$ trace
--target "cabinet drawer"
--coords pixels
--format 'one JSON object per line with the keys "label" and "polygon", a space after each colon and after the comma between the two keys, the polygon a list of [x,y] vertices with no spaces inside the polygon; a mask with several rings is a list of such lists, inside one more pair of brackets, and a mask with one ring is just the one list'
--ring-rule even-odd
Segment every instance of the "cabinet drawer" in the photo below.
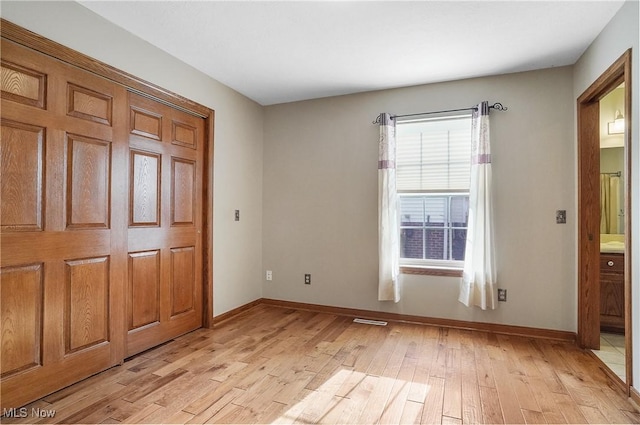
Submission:
{"label": "cabinet drawer", "polygon": [[613,254],[600,254],[600,269],[601,273],[614,273],[618,272],[623,273],[624,271],[624,255],[620,254],[617,255]]}

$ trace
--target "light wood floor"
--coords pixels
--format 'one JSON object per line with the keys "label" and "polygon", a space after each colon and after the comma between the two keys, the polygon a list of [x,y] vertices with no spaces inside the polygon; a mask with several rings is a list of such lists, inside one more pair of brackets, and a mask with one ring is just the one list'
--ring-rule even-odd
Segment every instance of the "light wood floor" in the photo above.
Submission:
{"label": "light wood floor", "polygon": [[[588,353],[568,343],[408,324],[392,323],[385,327],[355,324],[351,318],[261,305],[211,330],[201,329],[139,355],[114,368],[65,389],[27,406],[30,415],[32,408],[55,410],[54,422],[66,423],[342,423],[347,424],[444,423],[640,423],[640,416]],[[38,418],[30,416],[23,419],[2,418],[3,423],[37,422]]]}

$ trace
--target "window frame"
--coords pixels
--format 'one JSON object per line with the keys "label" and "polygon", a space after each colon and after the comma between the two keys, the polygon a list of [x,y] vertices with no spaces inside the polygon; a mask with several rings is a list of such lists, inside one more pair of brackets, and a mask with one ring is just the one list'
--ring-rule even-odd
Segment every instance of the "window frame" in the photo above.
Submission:
{"label": "window frame", "polygon": [[[468,229],[468,223],[466,227],[455,226],[451,219],[451,206],[452,198],[457,197],[469,197],[469,191],[453,191],[439,192],[436,191],[432,192],[406,192],[398,193],[398,203],[400,203],[402,197],[429,198],[446,198],[446,202],[445,221],[443,227],[435,226],[428,226],[424,219],[421,226],[403,226],[401,217],[399,213],[399,227],[400,236],[399,240],[402,241],[402,231],[406,229],[411,229],[422,230],[423,254],[425,253],[426,247],[425,245],[426,241],[425,232],[429,229],[443,230],[447,236],[446,246],[448,251],[448,256],[452,256],[454,230]],[[441,270],[462,270],[464,264],[464,260],[452,260],[420,259],[416,258],[400,257],[400,266],[412,268],[429,268]]]}
{"label": "window frame", "polygon": [[[462,277],[464,264],[464,260],[450,260],[416,259],[400,257],[400,251],[399,258],[400,273],[405,274],[426,275],[456,277]],[[451,198],[455,196],[465,196],[469,199],[469,188],[457,190],[418,190],[412,191],[404,190],[397,193],[398,226],[400,249],[402,242],[402,231],[405,229],[422,229],[423,235],[423,244],[425,231],[430,227],[426,227],[424,221],[421,227],[402,226],[401,209],[400,205],[402,197],[447,197],[446,218],[446,225],[443,227],[432,227],[438,229],[446,229],[446,233],[450,234],[447,241],[451,241],[452,235],[454,229],[468,229],[468,220],[467,227],[454,227],[450,221],[451,213]],[[415,119],[399,121],[395,125],[410,124],[419,121],[444,120],[471,117],[471,114],[456,114],[454,115],[444,115],[437,117],[431,117],[424,119]],[[469,130],[469,144],[471,144],[471,127]],[[471,159],[469,155],[469,167],[471,167]],[[449,251],[451,248],[451,244],[449,244]]]}

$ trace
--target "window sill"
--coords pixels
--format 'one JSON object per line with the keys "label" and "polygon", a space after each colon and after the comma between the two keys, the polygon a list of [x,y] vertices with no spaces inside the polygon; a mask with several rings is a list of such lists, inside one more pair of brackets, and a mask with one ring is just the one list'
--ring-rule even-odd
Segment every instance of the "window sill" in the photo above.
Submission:
{"label": "window sill", "polygon": [[455,277],[463,277],[463,269],[443,268],[430,267],[410,266],[400,266],[400,274],[426,275],[434,276]]}

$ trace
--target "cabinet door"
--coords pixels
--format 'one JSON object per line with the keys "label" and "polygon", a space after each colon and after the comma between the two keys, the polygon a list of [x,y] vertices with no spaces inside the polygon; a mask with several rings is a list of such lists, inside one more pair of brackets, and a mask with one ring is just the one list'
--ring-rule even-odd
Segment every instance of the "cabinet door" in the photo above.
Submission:
{"label": "cabinet door", "polygon": [[600,285],[600,307],[601,329],[616,332],[624,332],[625,323],[624,318],[624,256],[621,254],[602,254],[600,268],[601,272]]}
{"label": "cabinet door", "polygon": [[600,304],[601,310],[601,329],[616,331],[624,331],[624,280],[622,275],[602,273],[601,278]]}
{"label": "cabinet door", "polygon": [[122,186],[123,166],[126,162],[126,142],[120,144],[116,128],[126,126],[126,91],[121,87],[3,39],[2,44],[1,203],[0,223],[1,239],[0,271],[1,363],[1,400],[3,408],[15,408],[121,362],[124,345],[124,279],[126,275],[126,251],[122,248],[126,235],[126,198],[117,187]]}
{"label": "cabinet door", "polygon": [[131,93],[129,108],[129,187],[127,312],[128,330],[126,356],[132,355],[199,327],[202,323],[202,177],[204,143],[204,120],[155,101]]}

